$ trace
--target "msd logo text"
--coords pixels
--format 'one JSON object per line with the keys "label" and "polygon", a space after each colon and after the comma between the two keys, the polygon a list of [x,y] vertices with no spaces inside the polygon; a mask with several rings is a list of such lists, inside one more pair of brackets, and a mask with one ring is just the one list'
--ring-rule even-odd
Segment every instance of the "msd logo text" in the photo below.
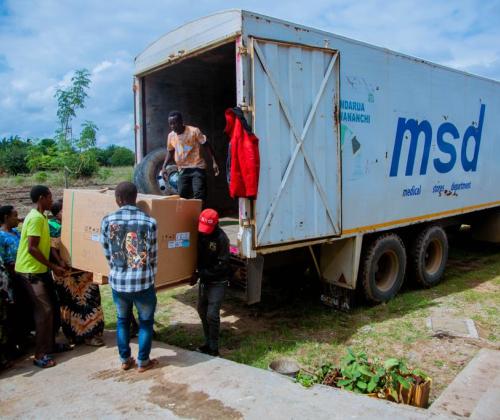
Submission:
{"label": "msd logo text", "polygon": [[[465,130],[461,143],[457,140],[461,137],[455,125],[450,122],[445,122],[438,127],[436,138],[436,144],[439,151],[446,155],[446,158],[437,157],[432,160],[435,170],[440,173],[449,173],[453,168],[459,158],[464,171],[476,171],[481,139],[482,130],[486,106],[483,103],[480,107],[479,118],[477,126],[471,125]],[[400,117],[398,121],[390,171],[390,177],[396,177],[398,173],[402,147],[404,139],[409,139],[410,143],[406,163],[405,176],[413,176],[418,142],[423,138],[424,146],[420,162],[419,175],[425,175],[428,168],[433,131],[430,122],[424,119],[420,123],[413,119],[408,119]],[[470,143],[473,148],[473,156],[468,156],[467,151]]]}

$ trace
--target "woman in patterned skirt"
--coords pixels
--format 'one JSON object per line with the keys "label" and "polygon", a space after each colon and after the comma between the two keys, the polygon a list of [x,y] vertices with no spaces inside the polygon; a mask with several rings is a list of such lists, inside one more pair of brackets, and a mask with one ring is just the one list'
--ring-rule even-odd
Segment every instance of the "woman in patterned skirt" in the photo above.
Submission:
{"label": "woman in patterned skirt", "polygon": [[[58,296],[60,301],[62,330],[69,341],[75,344],[83,343],[93,346],[104,346],[102,335],[104,328],[104,319],[100,296],[99,285],[92,283],[92,273],[68,270],[68,274],[60,276],[53,275]],[[51,209],[53,216],[49,221],[51,240],[51,255],[59,264],[67,265],[62,259],[59,252],[62,214],[62,199],[54,203]]]}

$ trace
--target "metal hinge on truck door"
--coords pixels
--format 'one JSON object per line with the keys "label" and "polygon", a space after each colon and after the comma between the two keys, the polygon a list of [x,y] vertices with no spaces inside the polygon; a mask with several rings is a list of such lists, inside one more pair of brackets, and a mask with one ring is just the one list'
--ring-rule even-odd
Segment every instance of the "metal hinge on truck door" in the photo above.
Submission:
{"label": "metal hinge on truck door", "polygon": [[242,102],[238,104],[238,107],[244,112],[252,112],[253,110],[252,106],[245,103],[246,102]]}
{"label": "metal hinge on truck door", "polygon": [[240,44],[237,48],[237,51],[239,55],[246,55],[248,54],[248,50],[245,46],[241,45]]}

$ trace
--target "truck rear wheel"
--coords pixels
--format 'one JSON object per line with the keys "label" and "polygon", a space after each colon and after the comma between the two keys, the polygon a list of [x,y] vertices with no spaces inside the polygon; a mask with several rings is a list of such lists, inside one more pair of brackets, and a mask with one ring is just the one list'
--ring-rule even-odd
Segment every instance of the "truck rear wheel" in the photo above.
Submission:
{"label": "truck rear wheel", "polygon": [[447,236],[443,228],[434,224],[422,230],[416,238],[411,249],[411,259],[412,271],[411,275],[414,280],[425,287],[431,287],[437,284],[441,281],[444,272],[448,257],[448,249],[449,251]]}
{"label": "truck rear wheel", "polygon": [[147,154],[143,159],[136,167],[134,171],[134,182],[140,192],[145,194],[168,195],[176,194],[177,193],[171,185],[167,182],[164,184],[165,188],[164,190],[161,189],[158,181],[158,177],[162,167],[166,154],[166,148],[156,148]]}
{"label": "truck rear wheel", "polygon": [[366,296],[370,301],[379,303],[387,301],[394,297],[401,287],[403,282],[406,268],[406,254],[403,242],[397,234],[390,233],[381,235],[372,242],[366,250],[364,255],[361,272],[363,289]]}

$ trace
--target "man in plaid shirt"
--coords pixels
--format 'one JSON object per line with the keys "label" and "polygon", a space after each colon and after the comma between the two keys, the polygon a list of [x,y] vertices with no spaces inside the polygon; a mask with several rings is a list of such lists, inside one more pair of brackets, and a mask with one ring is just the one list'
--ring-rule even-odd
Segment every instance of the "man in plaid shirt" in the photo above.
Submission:
{"label": "man in plaid shirt", "polygon": [[155,219],[151,218],[136,206],[137,188],[132,182],[121,182],[115,190],[115,198],[120,209],[104,217],[101,226],[101,242],[110,267],[109,282],[112,289],[112,293],[117,312],[117,343],[123,370],[129,370],[136,362],[131,356],[130,341],[130,325],[133,305],[135,305],[139,315],[139,350],[137,363],[140,372],[146,371],[158,363],[156,359],[150,359],[150,354],[153,334],[154,314],[156,306],[156,296],[154,281],[157,270],[157,227]]}

